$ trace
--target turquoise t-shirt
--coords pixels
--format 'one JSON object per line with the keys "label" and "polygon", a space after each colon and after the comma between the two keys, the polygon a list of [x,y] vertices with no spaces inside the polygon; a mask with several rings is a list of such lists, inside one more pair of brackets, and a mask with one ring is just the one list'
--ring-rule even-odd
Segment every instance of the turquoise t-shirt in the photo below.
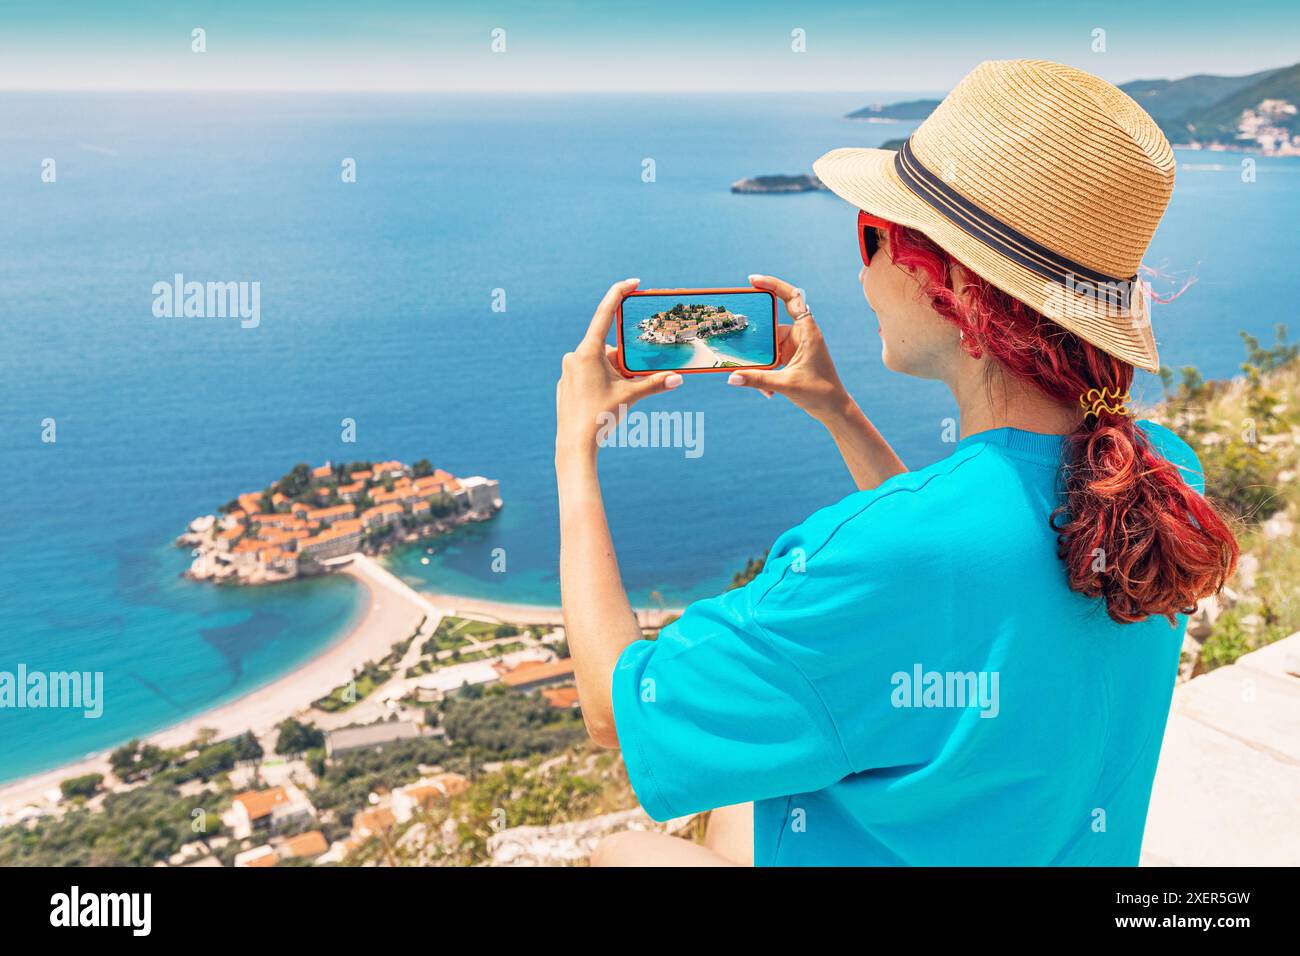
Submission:
{"label": "turquoise t-shirt", "polygon": [[[756,865],[1136,865],[1186,623],[1157,618],[1123,626],[1109,619],[1103,602],[1070,591],[1047,517],[1058,504],[1061,437],[1003,428],[968,436],[945,459],[820,510],[776,540],[763,570],[749,585],[692,605],[656,638],[629,644],[616,664],[612,691],[616,728],[632,786],[646,812],[657,820],[753,800]],[[1161,425],[1141,422],[1149,440],[1203,494],[1201,466],[1188,445]]]}

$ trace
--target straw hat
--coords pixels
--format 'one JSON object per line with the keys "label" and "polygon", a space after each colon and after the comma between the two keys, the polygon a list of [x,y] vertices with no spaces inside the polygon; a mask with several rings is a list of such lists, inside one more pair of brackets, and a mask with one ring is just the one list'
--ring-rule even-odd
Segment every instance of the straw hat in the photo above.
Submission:
{"label": "straw hat", "polygon": [[1159,368],[1145,285],[1137,279],[1140,263],[1171,196],[1176,164],[1168,141],[1148,114],[1121,90],[1081,70],[1042,60],[988,61],[973,69],[914,132],[901,151],[840,147],[814,162],[815,174],[836,194],[866,212],[918,230],[984,279],[1107,353],[1152,372]]}

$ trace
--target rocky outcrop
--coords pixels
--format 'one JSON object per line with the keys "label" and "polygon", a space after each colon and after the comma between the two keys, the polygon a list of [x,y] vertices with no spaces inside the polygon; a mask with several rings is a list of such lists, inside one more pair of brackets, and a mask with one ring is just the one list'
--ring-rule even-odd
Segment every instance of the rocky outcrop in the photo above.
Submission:
{"label": "rocky outcrop", "polygon": [[492,866],[566,866],[586,863],[598,842],[608,835],[626,830],[655,831],[677,834],[683,831],[695,820],[695,815],[677,818],[661,824],[650,819],[640,807],[611,813],[584,820],[545,826],[521,826],[508,829],[494,835],[487,841]]}

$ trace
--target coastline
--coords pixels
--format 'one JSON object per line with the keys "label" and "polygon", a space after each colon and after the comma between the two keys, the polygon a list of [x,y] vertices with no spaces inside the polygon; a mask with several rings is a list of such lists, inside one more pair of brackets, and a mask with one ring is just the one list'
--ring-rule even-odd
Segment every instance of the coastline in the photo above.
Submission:
{"label": "coastline", "polygon": [[[538,624],[563,625],[563,609],[557,606],[519,604],[443,593],[421,592],[443,609],[443,613],[452,616],[479,616],[517,625]],[[642,628],[656,628],[662,626],[662,621],[667,615],[681,614],[682,608],[632,608]]]}
{"label": "coastline", "polygon": [[[363,612],[344,635],[300,666],[255,689],[153,733],[139,735],[140,740],[162,747],[175,747],[191,742],[202,727],[216,730],[218,739],[250,731],[261,737],[285,719],[305,712],[313,702],[347,681],[365,663],[386,657],[393,644],[405,639],[425,617],[427,629],[435,628],[443,615],[475,615],[517,624],[563,624],[563,611],[557,606],[519,604],[415,590],[370,556],[355,553],[334,572],[348,575],[363,588]],[[110,773],[109,756],[118,745],[75,761],[0,784],[0,821],[7,821],[13,813],[29,805],[51,805],[46,795],[64,780],[89,773]],[[666,614],[681,613],[677,608],[634,609],[642,627],[658,627]]]}
{"label": "coastline", "polygon": [[694,368],[713,368],[724,362],[731,362],[743,367],[754,365],[751,361],[719,351],[708,344],[706,340],[694,339],[691,343],[693,350],[689,367]]}
{"label": "coastline", "polygon": [[[358,556],[363,559],[340,569],[363,588],[364,611],[351,628],[340,638],[295,669],[237,697],[153,733],[140,735],[140,740],[164,747],[175,747],[190,742],[201,728],[215,728],[218,739],[252,730],[256,735],[269,731],[285,719],[309,708],[310,704],[351,678],[354,669],[387,655],[392,645],[408,636],[433,606],[368,556]],[[109,755],[114,747],[66,764],[0,784],[0,818],[28,804],[46,804],[45,794],[68,778],[91,773],[109,774]]]}

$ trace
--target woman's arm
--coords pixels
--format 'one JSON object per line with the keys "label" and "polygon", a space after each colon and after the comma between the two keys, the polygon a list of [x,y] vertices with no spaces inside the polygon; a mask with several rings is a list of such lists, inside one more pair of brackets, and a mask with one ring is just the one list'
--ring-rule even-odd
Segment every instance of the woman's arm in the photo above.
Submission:
{"label": "woman's arm", "polygon": [[624,647],[643,636],[623,587],[603,505],[594,455],[586,456],[574,451],[563,454],[557,447],[556,470],[559,492],[560,528],[560,570],[562,601],[567,639],[574,664],[581,709],[591,739],[602,746],[618,746],[611,701],[611,676]]}
{"label": "woman's arm", "polygon": [[846,394],[846,406],[833,415],[819,419],[831,434],[858,488],[864,490],[875,488],[890,477],[907,471],[906,467],[883,437],[852,398]]}
{"label": "woman's arm", "polygon": [[673,372],[626,380],[616,370],[605,342],[620,298],[637,288],[636,278],[612,285],[597,310],[586,335],[575,351],[564,356],[562,374],[557,386],[556,476],[558,485],[561,541],[560,556],[561,589],[566,635],[573,660],[582,714],[592,740],[604,746],[618,746],[611,700],[611,678],[621,651],[643,636],[624,590],[607,522],[597,472],[598,434],[601,426],[643,397],[680,385],[683,377]]}
{"label": "woman's arm", "polygon": [[780,353],[784,368],[773,370],[735,372],[727,379],[731,384],[756,388],[769,397],[774,393],[782,394],[826,427],[833,438],[859,490],[874,488],[890,477],[906,471],[906,467],[843,386],[820,331],[807,307],[801,290],[775,277],[751,274],[750,281],[756,287],[771,291],[783,300],[794,325],[780,327]]}

